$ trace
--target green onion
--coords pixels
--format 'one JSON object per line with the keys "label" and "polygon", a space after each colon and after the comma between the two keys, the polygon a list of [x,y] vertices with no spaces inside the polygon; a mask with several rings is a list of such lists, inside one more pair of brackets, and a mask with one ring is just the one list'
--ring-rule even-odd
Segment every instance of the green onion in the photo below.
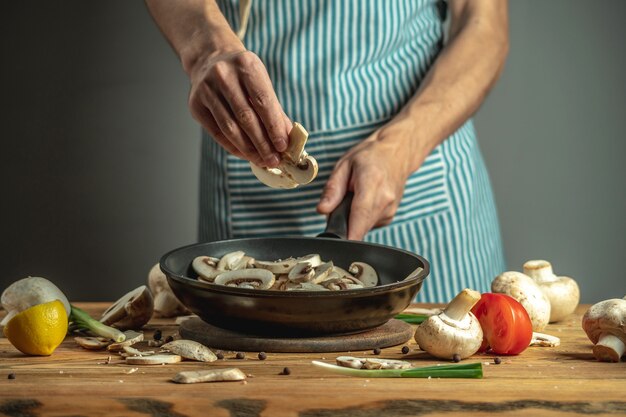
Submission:
{"label": "green onion", "polygon": [[351,376],[371,378],[430,378],[482,378],[483,375],[481,362],[457,365],[450,365],[432,366],[404,369],[393,369],[375,370],[355,369],[326,363],[318,361],[312,361],[313,365],[330,371],[338,374]]}
{"label": "green onion", "polygon": [[120,342],[124,341],[126,337],[124,333],[119,330],[104,324],[94,319],[87,313],[83,310],[72,305],[71,306],[70,322],[72,322],[73,326],[77,326],[88,330],[99,336],[114,340],[116,342]]}
{"label": "green onion", "polygon": [[420,324],[428,318],[429,316],[425,315],[407,314],[399,314],[395,316],[396,319],[401,320],[407,323],[412,324]]}

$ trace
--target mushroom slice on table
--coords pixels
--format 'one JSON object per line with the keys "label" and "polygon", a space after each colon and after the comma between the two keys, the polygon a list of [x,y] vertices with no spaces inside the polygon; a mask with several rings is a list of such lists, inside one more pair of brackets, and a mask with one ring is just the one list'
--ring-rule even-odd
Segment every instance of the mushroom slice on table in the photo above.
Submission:
{"label": "mushroom slice on table", "polygon": [[362,283],[364,287],[373,287],[377,285],[378,281],[378,276],[376,272],[373,267],[366,263],[362,262],[353,262],[349,268],[349,272],[357,279]]}
{"label": "mushroom slice on table", "polygon": [[143,285],[124,295],[104,312],[100,320],[104,325],[112,325],[120,330],[135,329],[139,329],[149,321],[152,316],[154,309],[154,302],[153,297],[149,289]]}
{"label": "mushroom slice on table", "polygon": [[336,363],[340,366],[356,369],[367,369],[371,370],[376,369],[407,369],[411,368],[411,364],[406,361],[388,359],[370,358],[360,358],[348,356],[341,356],[336,358]]}
{"label": "mushroom slice on table", "polygon": [[217,265],[220,260],[221,259],[208,256],[199,256],[194,258],[192,262],[192,267],[194,271],[198,274],[198,279],[209,282],[213,282],[216,276],[223,272],[217,268]]}
{"label": "mushroom slice on table", "polygon": [[442,313],[430,317],[417,327],[415,334],[415,340],[421,348],[437,358],[450,360],[457,353],[461,359],[467,358],[477,352],[483,342],[483,334],[480,324],[476,318],[469,310],[480,300],[481,296],[476,290],[464,289],[448,304]]}
{"label": "mushroom slice on table", "polygon": [[165,344],[161,346],[161,350],[166,350],[183,358],[203,362],[212,362],[217,360],[217,356],[207,347],[195,341],[183,339],[179,339]]}
{"label": "mushroom slice on table", "polygon": [[125,347],[134,345],[136,343],[143,341],[144,337],[144,333],[128,330],[123,333],[127,337],[123,342],[113,343],[107,346],[107,350],[115,352],[123,351]]}
{"label": "mushroom slice on table", "polygon": [[240,287],[244,284],[244,288],[269,289],[273,286],[275,279],[274,274],[267,270],[259,269],[241,269],[243,270],[227,271],[222,273],[215,278],[214,283],[220,285]]}
{"label": "mushroom slice on table", "polygon": [[92,350],[100,350],[105,348],[112,343],[110,339],[107,339],[103,337],[74,337],[74,340],[77,344],[85,349]]}
{"label": "mushroom slice on table", "polygon": [[173,377],[172,381],[176,383],[182,383],[186,384],[191,383],[212,382],[233,381],[246,380],[246,374],[237,368],[227,368],[225,369],[216,369],[193,371],[186,371],[180,372]]}
{"label": "mushroom slice on table", "polygon": [[594,343],[593,352],[594,356],[600,361],[613,362],[619,362],[621,357],[626,353],[626,299],[610,299],[599,302],[590,307],[583,317],[582,322],[582,326],[590,340]]}
{"label": "mushroom slice on table", "polygon": [[318,165],[316,160],[304,151],[304,147],[308,138],[308,133],[299,123],[295,123],[289,134],[289,142],[287,150],[281,154],[281,162],[277,168],[266,168],[250,163],[252,171],[259,180],[270,187],[287,189],[310,183],[317,175],[318,169]]}
{"label": "mushroom slice on table", "polygon": [[547,326],[550,318],[551,305],[549,300],[532,278],[522,273],[514,271],[508,271],[503,273],[494,279],[491,285],[491,289],[493,293],[498,293],[505,294],[515,299],[524,307],[528,314],[532,323],[532,327],[533,331],[540,332]]}
{"label": "mushroom slice on table", "polygon": [[557,322],[562,320],[574,312],[580,300],[580,291],[576,281],[569,277],[563,276],[556,276],[553,272],[552,266],[549,261],[541,260],[530,260],[523,264],[523,272],[535,281],[549,300],[551,307],[549,322]]}

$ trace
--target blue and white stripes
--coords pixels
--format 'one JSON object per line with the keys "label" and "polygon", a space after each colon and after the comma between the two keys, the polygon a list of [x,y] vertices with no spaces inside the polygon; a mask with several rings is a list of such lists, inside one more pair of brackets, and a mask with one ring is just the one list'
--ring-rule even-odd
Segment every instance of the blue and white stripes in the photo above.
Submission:
{"label": "blue and white stripes", "polygon": [[[319,162],[318,178],[307,186],[292,190],[276,190],[265,187],[252,174],[247,163],[227,154],[205,134],[203,141],[200,236],[203,241],[237,237],[292,235],[315,235],[325,228],[325,218],[314,212],[322,190],[337,160],[350,148],[367,137],[401,109],[415,92],[438,52],[442,31],[435,1],[395,0],[386,1],[374,0],[259,0],[253,2],[245,40],[246,46],[260,56],[267,68],[282,105],[289,117],[303,124],[311,134],[306,148]],[[368,233],[366,240],[407,249],[426,257],[432,264],[431,275],[419,296],[419,301],[446,302],[465,286],[486,292],[492,278],[504,268],[498,223],[488,178],[476,141],[472,123],[468,122],[433,152],[418,171],[410,175],[400,206],[392,224]],[[222,0],[219,4],[233,28],[238,29],[238,3],[233,0]]]}

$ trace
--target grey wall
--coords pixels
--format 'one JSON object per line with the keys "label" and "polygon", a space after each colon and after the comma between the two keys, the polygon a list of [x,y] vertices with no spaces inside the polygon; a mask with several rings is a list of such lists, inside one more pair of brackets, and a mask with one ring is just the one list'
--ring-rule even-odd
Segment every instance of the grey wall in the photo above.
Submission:
{"label": "grey wall", "polygon": [[[106,300],[144,282],[147,270],[166,250],[196,241],[199,131],[186,110],[187,81],[171,51],[154,26],[140,1],[72,2],[12,2],[4,6],[0,19],[2,52],[0,108],[1,112],[0,289],[26,275],[42,275],[54,281],[73,299]],[[585,303],[626,293],[622,261],[626,247],[626,141],[626,49],[622,40],[626,39],[626,1],[517,1],[511,3],[511,54],[502,78],[475,119],[482,148],[493,179],[509,266],[516,269],[528,258],[548,258],[558,271],[579,279]]]}

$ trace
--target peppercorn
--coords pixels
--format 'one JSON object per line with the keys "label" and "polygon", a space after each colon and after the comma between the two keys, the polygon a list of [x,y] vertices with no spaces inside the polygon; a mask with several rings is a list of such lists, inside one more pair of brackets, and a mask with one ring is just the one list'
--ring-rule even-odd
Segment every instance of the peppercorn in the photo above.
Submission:
{"label": "peppercorn", "polygon": [[245,358],[245,354],[242,352],[237,352],[236,355],[236,359],[243,359]]}
{"label": "peppercorn", "polygon": [[217,359],[224,359],[224,354],[220,351],[219,350],[216,354]]}
{"label": "peppercorn", "polygon": [[174,341],[174,339],[172,335],[168,336],[167,336],[165,340],[165,343],[169,343],[173,341]]}
{"label": "peppercorn", "polygon": [[373,350],[373,354],[375,355],[379,355],[381,354],[381,350],[380,348],[376,348]]}
{"label": "peppercorn", "polygon": [[401,351],[402,351],[403,354],[408,354],[410,350],[411,349],[407,346],[403,346]]}
{"label": "peppercorn", "polygon": [[284,367],[281,373],[281,375],[290,375],[291,373],[291,372],[290,368],[286,367]]}
{"label": "peppercorn", "polygon": [[501,364],[502,360],[501,362],[501,358],[497,357],[494,358],[494,363],[498,365]]}
{"label": "peppercorn", "polygon": [[259,360],[265,360],[267,357],[266,353],[264,352],[260,352],[258,355]]}
{"label": "peppercorn", "polygon": [[162,331],[160,329],[156,329],[153,335],[153,339],[157,341],[158,341],[162,339]]}
{"label": "peppercorn", "polygon": [[8,375],[8,379],[16,379],[16,374],[14,373],[9,373]]}
{"label": "peppercorn", "polygon": [[452,360],[456,363],[460,362],[461,360],[461,358],[459,354],[457,353],[455,353],[452,358]]}

